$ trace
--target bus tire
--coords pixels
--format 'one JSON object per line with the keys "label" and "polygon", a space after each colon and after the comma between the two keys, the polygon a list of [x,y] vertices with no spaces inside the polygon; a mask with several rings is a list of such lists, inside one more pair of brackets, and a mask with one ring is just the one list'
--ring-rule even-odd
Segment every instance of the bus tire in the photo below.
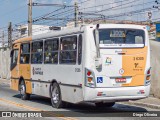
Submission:
{"label": "bus tire", "polygon": [[57,108],[62,108],[63,106],[63,101],[62,100],[60,88],[57,82],[54,82],[51,88],[51,101],[52,107]]}
{"label": "bus tire", "polygon": [[30,98],[30,94],[26,93],[26,86],[24,80],[23,80],[20,82],[19,89],[22,101],[23,100],[29,100]]}
{"label": "bus tire", "polygon": [[102,102],[98,102],[94,104],[97,106],[95,107],[109,107],[107,108],[114,106],[115,102],[107,103]]}

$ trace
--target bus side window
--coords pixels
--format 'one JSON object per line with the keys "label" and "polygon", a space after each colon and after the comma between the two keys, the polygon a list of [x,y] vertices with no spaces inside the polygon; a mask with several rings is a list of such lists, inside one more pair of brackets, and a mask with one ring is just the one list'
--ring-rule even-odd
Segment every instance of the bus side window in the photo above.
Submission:
{"label": "bus side window", "polygon": [[21,49],[20,62],[22,64],[29,64],[30,60],[30,43],[25,43],[21,45]]}
{"label": "bus side window", "polygon": [[12,57],[11,60],[11,64],[17,64],[18,56],[18,50],[13,50],[13,52],[11,56]]}
{"label": "bus side window", "polygon": [[60,47],[61,45],[60,54],[60,64],[76,64],[77,49],[77,36],[70,36],[68,37],[62,37],[61,39],[61,43]]}
{"label": "bus side window", "polygon": [[42,64],[43,60],[43,41],[39,41],[37,42],[33,42],[32,44],[32,48],[31,51],[32,49],[31,58],[31,63],[34,64]]}
{"label": "bus side window", "polygon": [[14,50],[12,50],[11,53],[11,64],[10,68],[11,70],[17,65],[18,57],[18,51],[20,50],[16,49]]}
{"label": "bus side window", "polygon": [[82,35],[79,35],[78,46],[78,65],[80,65],[82,60]]}
{"label": "bus side window", "polygon": [[44,63],[47,64],[47,63],[50,64],[58,64],[58,55],[59,43],[59,39],[57,38],[53,38],[55,39],[46,40],[45,43],[45,48],[44,59]]}

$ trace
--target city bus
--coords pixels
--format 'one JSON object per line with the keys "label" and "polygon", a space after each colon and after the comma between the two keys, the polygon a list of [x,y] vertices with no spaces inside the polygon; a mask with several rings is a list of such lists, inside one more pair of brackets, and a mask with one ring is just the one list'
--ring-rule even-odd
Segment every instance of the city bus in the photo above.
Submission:
{"label": "city bus", "polygon": [[150,66],[150,50],[148,33],[145,26],[125,24],[97,24],[95,25],[85,25],[73,28],[67,28],[63,30],[51,32],[19,39],[14,41],[11,53],[11,89],[19,91],[22,99],[25,100],[29,99],[31,95],[37,95],[47,97],[51,99],[51,103],[54,108],[61,108],[67,103],[77,104],[84,102],[92,102],[98,107],[112,107],[116,102],[142,99],[149,96],[150,88],[151,67]]}

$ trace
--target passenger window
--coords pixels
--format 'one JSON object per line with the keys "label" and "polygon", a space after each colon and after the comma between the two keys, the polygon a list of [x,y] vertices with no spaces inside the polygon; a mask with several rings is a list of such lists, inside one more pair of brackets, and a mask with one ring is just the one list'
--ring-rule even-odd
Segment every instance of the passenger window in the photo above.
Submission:
{"label": "passenger window", "polygon": [[43,41],[39,41],[37,42],[33,42],[32,44],[32,48],[31,61],[32,64],[41,64],[43,61]]}
{"label": "passenger window", "polygon": [[63,37],[61,38],[60,51],[60,63],[63,64],[76,64],[77,49],[77,36],[70,36],[68,37]]}
{"label": "passenger window", "polygon": [[82,35],[79,35],[78,46],[78,64],[80,65],[81,64],[82,56]]}
{"label": "passenger window", "polygon": [[26,43],[21,45],[21,49],[20,62],[22,64],[29,64],[30,58],[30,43]]}
{"label": "passenger window", "polygon": [[48,64],[46,63],[51,64],[58,64],[58,54],[59,44],[59,40],[57,37],[56,39],[46,40],[45,43],[45,48],[44,59],[44,63],[45,63]]}

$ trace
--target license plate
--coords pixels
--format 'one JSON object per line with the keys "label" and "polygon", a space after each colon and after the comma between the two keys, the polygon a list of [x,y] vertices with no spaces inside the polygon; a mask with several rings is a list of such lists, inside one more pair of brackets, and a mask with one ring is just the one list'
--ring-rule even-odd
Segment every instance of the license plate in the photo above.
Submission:
{"label": "license plate", "polygon": [[117,78],[115,79],[116,83],[125,83],[126,82],[126,78]]}

